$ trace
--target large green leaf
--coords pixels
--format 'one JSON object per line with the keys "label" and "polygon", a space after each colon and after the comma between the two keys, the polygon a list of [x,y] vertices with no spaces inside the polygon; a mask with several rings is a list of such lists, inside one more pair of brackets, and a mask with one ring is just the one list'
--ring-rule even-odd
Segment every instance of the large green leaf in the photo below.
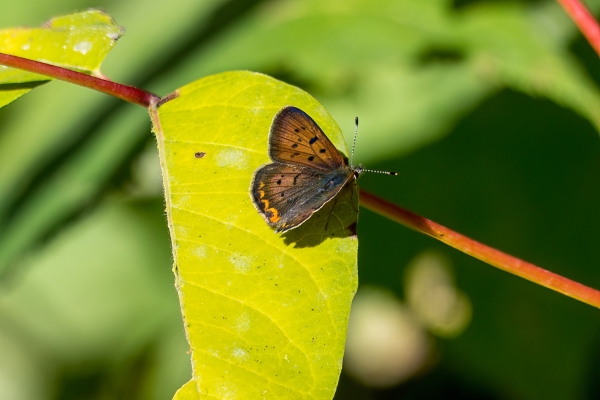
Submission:
{"label": "large green leaf", "polygon": [[200,398],[198,392],[195,380],[191,380],[188,382],[178,390],[172,400],[195,400]]}
{"label": "large green leaf", "polygon": [[320,104],[303,91],[261,74],[246,72],[231,72],[204,78],[180,89],[176,98],[165,103],[153,115],[161,156],[169,222],[174,250],[176,280],[191,349],[195,383],[200,394],[221,398],[240,396],[247,398],[332,398],[341,367],[350,304],[357,285],[357,241],[352,229],[356,221],[357,197],[354,186],[340,194],[343,198],[331,202],[304,224],[282,236],[274,233],[255,210],[249,195],[250,180],[256,168],[269,161],[267,154],[267,137],[272,118],[284,105],[295,105],[311,115],[340,150],[346,148],[339,128]]}
{"label": "large green leaf", "polygon": [[[100,75],[99,66],[107,54],[124,32],[109,15],[95,10],[91,10],[75,14],[54,18],[47,22],[41,28],[12,28],[0,30],[0,52],[60,66],[71,69]],[[6,67],[0,65],[0,107],[4,106],[29,91],[34,87],[50,79],[41,75]]]}

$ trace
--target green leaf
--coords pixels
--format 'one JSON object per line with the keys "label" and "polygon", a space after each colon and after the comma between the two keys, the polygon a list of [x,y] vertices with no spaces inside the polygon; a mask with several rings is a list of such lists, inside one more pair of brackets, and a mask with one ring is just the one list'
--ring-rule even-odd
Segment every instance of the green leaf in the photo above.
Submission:
{"label": "green leaf", "polygon": [[536,10],[528,15],[520,5],[505,3],[503,4],[487,4],[474,7],[461,17],[457,37],[460,42],[466,43],[472,56],[472,68],[484,77],[533,96],[544,96],[579,113],[591,121],[600,132],[600,90],[590,77],[586,74],[567,48],[568,44],[554,32],[554,26],[549,26],[546,10]]}
{"label": "green leaf", "polygon": [[197,389],[195,380],[192,380],[188,382],[178,390],[172,400],[195,400],[200,398]]}
{"label": "green leaf", "polygon": [[544,96],[581,114],[600,128],[600,92],[597,86],[584,72],[568,48],[575,28],[557,4],[529,7],[511,2],[479,2],[457,9],[447,0],[426,1],[416,0],[397,1],[379,0],[328,1],[309,0],[282,4],[275,13],[258,10],[212,46],[199,49],[185,69],[176,71],[177,76],[193,79],[199,75],[234,69],[248,69],[264,72],[310,89],[342,124],[358,114],[362,117],[362,132],[368,132],[369,140],[360,140],[356,150],[356,159],[367,163],[404,154],[440,138],[451,130],[457,120],[499,89],[509,87],[536,96]]}
{"label": "green leaf", "polygon": [[[123,29],[117,25],[109,15],[96,10],[90,10],[85,12],[54,18],[47,22],[41,28],[13,28],[0,30],[0,52],[80,71],[100,75],[100,64],[123,33]],[[0,65],[0,107],[4,106],[29,91],[36,86],[51,79],[41,75],[6,67]]]}
{"label": "green leaf", "polygon": [[168,217],[174,252],[176,280],[192,354],[194,377],[200,394],[223,398],[238,396],[249,398],[333,398],[341,367],[350,304],[357,286],[357,239],[347,227],[355,225],[357,198],[355,187],[350,187],[299,227],[283,235],[275,234],[255,209],[250,199],[249,188],[253,172],[261,165],[268,162],[267,141],[270,124],[275,114],[285,105],[294,105],[306,111],[323,129],[338,149],[345,150],[345,144],[339,128],[320,104],[303,91],[261,74],[246,72],[230,72],[204,78],[180,89],[176,98],[165,103],[152,113],[158,140],[166,195]]}

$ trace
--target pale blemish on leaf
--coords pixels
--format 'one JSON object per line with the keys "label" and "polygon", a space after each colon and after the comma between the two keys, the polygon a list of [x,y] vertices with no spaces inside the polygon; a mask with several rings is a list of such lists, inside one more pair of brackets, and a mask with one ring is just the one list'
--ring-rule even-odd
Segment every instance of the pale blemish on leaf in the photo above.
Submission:
{"label": "pale blemish on leaf", "polygon": [[222,386],[217,389],[217,397],[224,400],[236,399],[238,398],[237,393],[237,391],[225,385],[220,385]]}
{"label": "pale blemish on leaf", "polygon": [[240,361],[244,361],[248,359],[248,353],[244,350],[240,348],[235,348],[232,352],[232,356],[236,359]]}
{"label": "pale blemish on leaf", "polygon": [[238,318],[236,322],[236,327],[239,333],[243,333],[247,332],[250,328],[250,317],[248,313],[242,313]]}
{"label": "pale blemish on leaf", "polygon": [[207,250],[206,246],[202,245],[197,247],[194,253],[197,257],[201,259],[206,258],[207,254]]}
{"label": "pale blemish on leaf", "polygon": [[242,169],[246,168],[248,164],[248,160],[246,154],[242,150],[236,149],[226,149],[217,154],[216,158],[216,162],[218,166],[225,168],[229,168]]}
{"label": "pale blemish on leaf", "polygon": [[340,241],[338,244],[337,248],[337,252],[342,253],[350,253],[354,251],[355,245],[352,241]]}
{"label": "pale blemish on leaf", "polygon": [[237,253],[235,253],[230,257],[230,261],[231,263],[234,267],[236,271],[244,273],[248,272],[250,270],[252,263],[252,257],[245,256],[241,254]]}
{"label": "pale blemish on leaf", "polygon": [[92,48],[93,47],[92,43],[87,41],[84,41],[79,43],[74,46],[73,50],[80,53],[84,55],[88,53]]}
{"label": "pale blemish on leaf", "polygon": [[174,206],[183,209],[187,209],[189,208],[190,196],[188,195],[182,195],[176,199],[173,203]]}

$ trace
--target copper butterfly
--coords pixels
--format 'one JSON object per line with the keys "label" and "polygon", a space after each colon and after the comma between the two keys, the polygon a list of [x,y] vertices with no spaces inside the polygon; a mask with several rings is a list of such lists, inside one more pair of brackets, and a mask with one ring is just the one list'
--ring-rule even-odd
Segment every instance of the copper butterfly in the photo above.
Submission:
{"label": "copper butterfly", "polygon": [[[302,110],[292,106],[286,106],[275,115],[270,130],[268,142],[268,155],[273,162],[259,167],[253,175],[250,192],[253,203],[266,222],[278,232],[285,232],[299,226],[334,197],[348,183],[357,179],[362,172],[369,171],[397,175],[393,172],[365,170],[362,165],[354,166],[334,146],[314,120]],[[358,128],[358,118],[356,118],[356,128]],[[356,143],[356,131],[353,142]]]}

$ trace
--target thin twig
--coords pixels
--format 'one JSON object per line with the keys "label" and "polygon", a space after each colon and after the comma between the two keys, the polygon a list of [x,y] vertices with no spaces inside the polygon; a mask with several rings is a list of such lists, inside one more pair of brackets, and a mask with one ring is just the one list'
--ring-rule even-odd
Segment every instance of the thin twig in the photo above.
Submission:
{"label": "thin twig", "polygon": [[585,6],[584,4],[577,0],[557,0],[577,25],[583,34],[594,49],[600,56],[600,28],[597,22],[593,16]]}
{"label": "thin twig", "polygon": [[361,189],[360,194],[360,201],[361,205],[377,213],[412,229],[432,237],[471,256],[500,269],[528,280],[598,308],[600,308],[600,291],[591,288],[541,268],[478,242],[401,207],[391,203]]}
{"label": "thin twig", "polygon": [[147,108],[151,105],[157,103],[161,98],[149,92],[130,86],[117,83],[60,67],[31,60],[16,56],[0,53],[0,65],[16,68],[72,83],[108,94],[134,104],[140,105]]}

